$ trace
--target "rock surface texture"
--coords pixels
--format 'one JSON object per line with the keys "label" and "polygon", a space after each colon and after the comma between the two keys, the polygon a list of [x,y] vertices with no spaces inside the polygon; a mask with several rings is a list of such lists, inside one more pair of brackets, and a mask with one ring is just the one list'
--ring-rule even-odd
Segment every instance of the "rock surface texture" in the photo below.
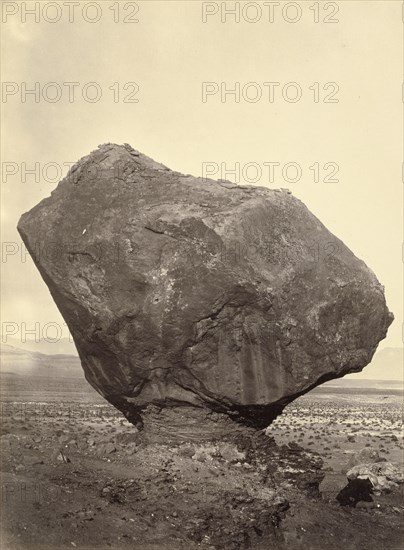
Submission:
{"label": "rock surface texture", "polygon": [[292,400],[322,382],[361,370],[371,359],[393,318],[386,306],[383,289],[372,272],[299,201],[287,191],[240,185],[189,176],[168,169],[127,145],[104,144],[76,164],[49,197],[21,217],[18,229],[72,334],[89,384],[139,426],[170,424],[167,411],[172,412],[173,424],[192,434],[200,425],[216,427],[223,418],[223,430],[234,425],[229,418],[254,427],[265,427]]}

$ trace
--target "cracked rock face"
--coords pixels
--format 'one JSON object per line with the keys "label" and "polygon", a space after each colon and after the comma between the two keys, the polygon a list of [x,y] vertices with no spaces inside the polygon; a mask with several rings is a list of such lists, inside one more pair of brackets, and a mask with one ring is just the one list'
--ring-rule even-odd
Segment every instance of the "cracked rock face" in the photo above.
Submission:
{"label": "cracked rock face", "polygon": [[72,334],[89,384],[139,426],[159,425],[159,410],[166,424],[172,412],[173,424],[193,434],[202,424],[220,432],[218,418],[224,419],[222,430],[230,429],[231,419],[256,427],[265,427],[292,399],[327,380],[360,370],[369,363],[393,318],[386,306],[383,289],[372,272],[297,199],[285,190],[273,190],[199,178],[174,172],[126,145],[105,144],[78,162],[51,195],[20,218],[18,229]]}

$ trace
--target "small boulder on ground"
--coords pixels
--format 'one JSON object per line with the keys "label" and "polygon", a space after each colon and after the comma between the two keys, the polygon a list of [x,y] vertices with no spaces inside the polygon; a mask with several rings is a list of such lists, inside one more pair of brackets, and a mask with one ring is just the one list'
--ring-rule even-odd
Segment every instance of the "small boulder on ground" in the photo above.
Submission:
{"label": "small boulder on ground", "polygon": [[385,461],[381,462],[362,464],[355,466],[347,472],[347,476],[348,480],[363,479],[368,479],[372,484],[374,491],[389,492],[397,488],[399,484],[404,483],[404,474],[397,465]]}

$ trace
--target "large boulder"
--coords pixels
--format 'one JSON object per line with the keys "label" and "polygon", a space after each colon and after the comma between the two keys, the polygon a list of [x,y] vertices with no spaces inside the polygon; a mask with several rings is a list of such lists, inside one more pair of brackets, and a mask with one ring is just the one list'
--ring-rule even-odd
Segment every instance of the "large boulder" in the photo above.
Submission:
{"label": "large boulder", "polygon": [[[394,316],[387,310],[383,289],[373,273],[296,198],[285,190],[240,185],[189,176],[171,170],[126,145],[105,144],[78,162],[50,195],[19,220],[18,229],[56,303],[71,330],[88,382],[139,427],[151,408],[154,421],[160,412],[179,411],[178,430],[188,417],[195,429],[210,420],[213,427],[224,413],[237,421],[257,427],[268,425],[287,403],[322,382],[361,370],[370,361]],[[169,420],[162,416],[163,430]]]}

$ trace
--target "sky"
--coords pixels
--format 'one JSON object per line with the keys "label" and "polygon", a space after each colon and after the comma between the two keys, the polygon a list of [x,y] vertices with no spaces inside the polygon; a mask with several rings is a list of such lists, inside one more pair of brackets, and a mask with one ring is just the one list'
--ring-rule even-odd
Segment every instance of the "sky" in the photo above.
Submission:
{"label": "sky", "polygon": [[[36,14],[23,13],[22,3],[2,2],[2,65],[2,329],[16,338],[36,334],[43,338],[67,334],[67,329],[42,279],[24,249],[15,227],[21,214],[49,195],[70,165],[105,142],[127,143],[170,168],[197,176],[205,175],[275,188],[287,187],[338,237],[373,270],[385,288],[387,303],[396,318],[380,348],[402,346],[402,57],[402,28],[401,1],[283,2],[209,2],[189,1],[103,2],[80,2],[73,15],[64,2],[39,2]],[[268,166],[273,166],[272,182]]]}

